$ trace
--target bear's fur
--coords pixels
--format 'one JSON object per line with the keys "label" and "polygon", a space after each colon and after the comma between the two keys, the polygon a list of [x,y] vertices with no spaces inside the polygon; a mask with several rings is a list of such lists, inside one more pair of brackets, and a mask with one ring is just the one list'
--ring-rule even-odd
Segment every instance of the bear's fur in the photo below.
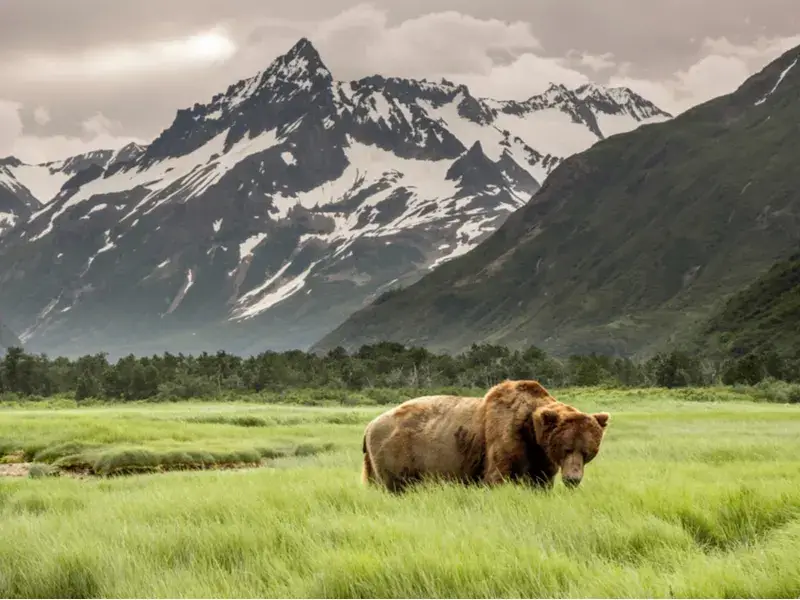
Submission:
{"label": "bear's fur", "polygon": [[366,427],[362,443],[363,461],[362,480],[398,493],[409,484],[429,477],[471,483],[495,484],[508,480],[518,480],[549,488],[560,468],[565,485],[574,486],[581,482],[584,466],[597,455],[609,417],[608,413],[587,414],[556,400],[537,380],[504,381],[493,387],[481,398],[443,395],[425,396],[411,399],[373,419]]}

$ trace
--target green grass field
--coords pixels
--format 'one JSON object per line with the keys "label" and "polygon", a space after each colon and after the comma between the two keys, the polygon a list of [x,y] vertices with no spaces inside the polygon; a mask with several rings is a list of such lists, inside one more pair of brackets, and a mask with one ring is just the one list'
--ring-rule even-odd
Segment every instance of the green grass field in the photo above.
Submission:
{"label": "green grass field", "polygon": [[[608,410],[613,416],[599,457],[588,466],[582,487],[570,492],[559,482],[550,494],[511,485],[494,488],[429,485],[398,497],[359,484],[363,425],[383,407],[316,407],[204,403],[73,408],[0,408],[0,454],[5,462],[36,463],[31,475],[42,475],[50,464],[63,470],[60,477],[0,477],[0,597],[800,597],[800,407],[749,401],[746,396],[723,390],[685,392],[583,390],[555,394],[583,410]],[[235,467],[261,462],[262,468],[227,470],[178,470],[200,465]],[[141,473],[113,478],[93,475]]]}

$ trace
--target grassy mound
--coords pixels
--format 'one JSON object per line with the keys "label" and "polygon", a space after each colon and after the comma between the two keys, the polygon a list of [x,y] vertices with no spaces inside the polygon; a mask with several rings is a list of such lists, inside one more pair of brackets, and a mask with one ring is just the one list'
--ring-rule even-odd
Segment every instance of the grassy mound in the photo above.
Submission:
{"label": "grassy mound", "polygon": [[283,459],[309,457],[334,451],[340,445],[319,435],[320,428],[341,425],[358,427],[366,417],[352,412],[323,410],[297,413],[297,409],[270,409],[271,414],[252,414],[253,407],[219,407],[219,411],[190,405],[179,407],[105,407],[69,410],[33,410],[5,411],[14,417],[0,422],[0,461],[15,463],[37,463],[58,471],[73,474],[105,476],[168,471],[243,468],[264,465]]}

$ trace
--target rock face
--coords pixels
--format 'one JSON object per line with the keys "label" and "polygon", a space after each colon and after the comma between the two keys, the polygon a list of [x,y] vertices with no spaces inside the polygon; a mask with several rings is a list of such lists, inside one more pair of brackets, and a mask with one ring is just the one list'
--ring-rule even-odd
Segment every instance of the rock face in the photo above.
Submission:
{"label": "rock face", "polygon": [[647,123],[669,119],[669,115],[629,90],[585,86],[572,91],[558,85],[523,103],[475,98],[466,86],[375,76],[352,82],[335,81],[310,41],[304,39],[252,78],[234,84],[207,103],[178,111],[173,123],[145,148],[131,146],[115,153],[99,152],[50,165],[11,165],[0,171],[0,212],[11,216],[0,240],[0,308],[31,350],[64,355],[103,351],[115,356],[129,352],[226,350],[240,352],[306,347],[388,289],[409,284],[429,271],[475,247],[526,202],[563,158],[609,136]]}
{"label": "rock face", "polygon": [[[797,250],[800,237],[800,171],[797,167],[796,143],[800,132],[800,50],[789,51],[742,84],[737,91],[694,108],[665,123],[650,125],[606,139],[560,163],[530,202],[510,216],[500,228],[468,254],[449,262],[409,287],[359,311],[314,347],[323,351],[337,346],[354,347],[379,340],[425,345],[433,349],[457,351],[474,342],[487,341],[515,346],[536,345],[556,354],[599,352],[625,355],[648,354],[674,342],[688,341],[709,315],[722,310],[708,332],[728,330],[733,336],[742,333],[740,307],[764,307],[758,285],[723,310],[726,297],[746,288],[775,263]],[[774,301],[789,311],[791,297],[779,284],[770,283]],[[758,347],[742,334],[742,348]],[[790,316],[782,314],[776,322],[790,323]]]}

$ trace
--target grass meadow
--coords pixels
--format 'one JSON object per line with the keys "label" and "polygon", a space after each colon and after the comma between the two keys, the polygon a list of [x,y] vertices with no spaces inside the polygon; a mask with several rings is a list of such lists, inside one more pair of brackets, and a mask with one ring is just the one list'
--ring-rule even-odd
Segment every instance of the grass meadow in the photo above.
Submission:
{"label": "grass meadow", "polygon": [[315,407],[253,403],[193,403],[74,406],[37,405],[0,407],[0,467],[26,466],[28,477],[0,477],[0,597],[777,597],[800,597],[800,405],[759,402],[733,390],[592,390],[557,391],[556,396],[586,411],[607,410],[613,415],[601,452],[588,467],[581,488],[570,492],[558,481],[553,492],[543,493],[511,485],[494,488],[428,485],[397,497],[359,484],[363,425],[384,406]]}

